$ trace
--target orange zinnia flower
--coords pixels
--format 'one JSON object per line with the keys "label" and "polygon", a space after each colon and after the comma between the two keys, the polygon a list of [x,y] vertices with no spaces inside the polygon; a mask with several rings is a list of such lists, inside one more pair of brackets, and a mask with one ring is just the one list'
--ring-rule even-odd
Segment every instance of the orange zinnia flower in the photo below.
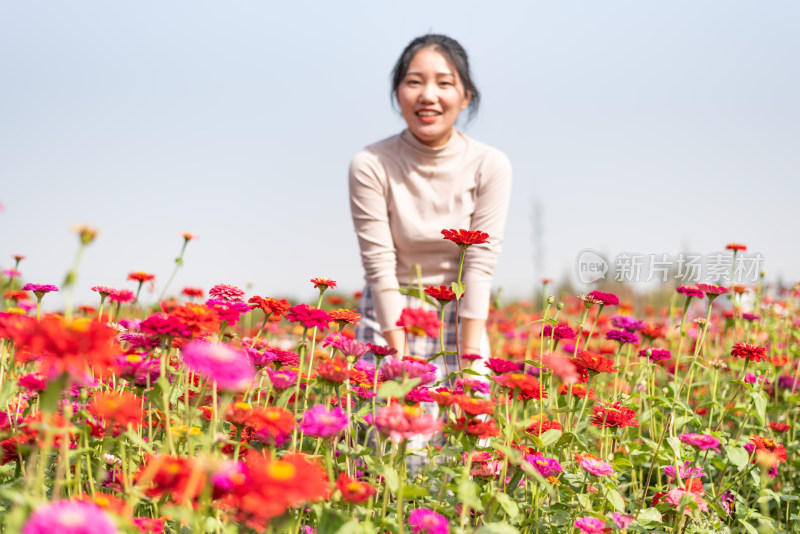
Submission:
{"label": "orange zinnia flower", "polygon": [[133,272],[129,273],[127,279],[133,281],[138,281],[141,283],[154,280],[155,275],[141,271],[136,271],[138,272]]}
{"label": "orange zinnia flower", "polygon": [[466,395],[456,395],[454,398],[454,402],[467,414],[474,416],[486,414],[493,414],[495,409],[492,401],[473,398]]}
{"label": "orange zinnia flower", "polygon": [[192,337],[200,337],[207,332],[218,332],[221,322],[217,311],[203,304],[191,303],[186,304],[173,308],[171,315],[177,318],[185,325],[192,330]]}
{"label": "orange zinnia flower", "polygon": [[345,359],[338,357],[332,360],[324,359],[319,361],[316,368],[317,374],[318,377],[334,384],[340,384],[349,378],[349,372],[348,365]]}

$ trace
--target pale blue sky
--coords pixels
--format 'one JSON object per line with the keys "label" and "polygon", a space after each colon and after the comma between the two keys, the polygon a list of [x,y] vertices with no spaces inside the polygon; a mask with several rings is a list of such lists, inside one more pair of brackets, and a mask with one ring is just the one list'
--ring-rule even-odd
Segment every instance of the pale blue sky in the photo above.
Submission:
{"label": "pale blue sky", "polygon": [[[131,270],[151,271],[163,283],[170,273],[185,230],[198,235],[172,288],[223,282],[252,287],[251,294],[312,297],[311,276],[330,276],[346,291],[362,287],[362,272],[348,209],[346,175],[349,160],[363,146],[401,130],[403,122],[389,104],[389,71],[408,40],[430,30],[455,36],[468,50],[484,106],[465,132],[508,153],[514,167],[514,189],[505,244],[494,280],[509,294],[528,295],[543,275],[558,279],[571,273],[578,252],[589,247],[612,255],[628,251],[675,254],[684,249],[708,253],[736,240],[763,254],[769,278],[800,279],[795,213],[800,165],[800,4],[793,1],[622,1],[416,2],[117,1],[46,2],[25,0],[0,3],[0,235],[0,267],[9,267],[16,252],[28,256],[20,268],[28,282],[61,284],[78,242],[68,228],[79,221],[99,228],[103,234],[85,253],[79,277],[78,301],[95,301],[90,285],[133,286],[124,279]],[[542,249],[534,249],[533,204],[542,207]],[[537,253],[543,268],[534,270]]]}

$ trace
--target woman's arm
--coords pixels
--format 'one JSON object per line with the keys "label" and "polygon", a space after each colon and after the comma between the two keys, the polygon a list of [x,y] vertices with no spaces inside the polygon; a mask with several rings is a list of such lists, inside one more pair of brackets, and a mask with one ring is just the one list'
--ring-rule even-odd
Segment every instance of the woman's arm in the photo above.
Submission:
{"label": "woman's arm", "polygon": [[385,171],[374,153],[365,150],[356,155],[351,164],[349,176],[349,186],[351,213],[358,240],[366,281],[370,288],[377,320],[381,330],[388,343],[402,354],[405,354],[405,337],[402,330],[398,330],[395,323],[399,318],[402,311],[404,300],[399,291],[399,285],[396,274],[397,255],[390,227],[387,201],[388,189]]}
{"label": "woman's arm", "polygon": [[[501,247],[510,198],[512,173],[510,162],[504,154],[496,150],[492,150],[481,167],[475,197],[475,205],[471,221],[471,230],[479,230],[489,234],[489,245],[472,245],[466,252],[463,275],[466,290],[461,305],[461,319],[482,320],[481,334],[488,314],[492,277]],[[480,348],[480,333],[470,332],[468,338],[462,337],[462,345],[466,343],[474,348]],[[465,327],[465,333],[470,328],[478,327]]]}

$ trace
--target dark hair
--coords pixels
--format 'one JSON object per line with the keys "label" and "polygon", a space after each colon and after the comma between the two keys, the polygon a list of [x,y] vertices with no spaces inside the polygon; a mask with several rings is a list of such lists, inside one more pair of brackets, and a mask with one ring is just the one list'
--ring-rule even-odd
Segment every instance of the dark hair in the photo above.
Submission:
{"label": "dark hair", "polygon": [[392,79],[391,98],[395,99],[397,90],[408,71],[411,62],[417,53],[424,49],[433,49],[444,55],[446,59],[452,63],[465,89],[471,96],[468,106],[468,121],[472,118],[478,110],[480,101],[480,94],[471,77],[467,53],[457,41],[447,36],[439,34],[427,34],[416,38],[409,43],[398,59],[392,71]]}

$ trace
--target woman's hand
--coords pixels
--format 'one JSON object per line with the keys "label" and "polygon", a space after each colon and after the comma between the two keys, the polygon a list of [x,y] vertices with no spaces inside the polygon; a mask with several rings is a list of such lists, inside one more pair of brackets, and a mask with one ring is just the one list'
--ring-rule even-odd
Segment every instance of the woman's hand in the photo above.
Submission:
{"label": "woman's hand", "polygon": [[398,353],[398,357],[402,357],[406,355],[408,350],[406,344],[406,339],[405,332],[401,329],[395,329],[393,330],[389,330],[382,332],[385,339],[390,347],[397,349]]}

